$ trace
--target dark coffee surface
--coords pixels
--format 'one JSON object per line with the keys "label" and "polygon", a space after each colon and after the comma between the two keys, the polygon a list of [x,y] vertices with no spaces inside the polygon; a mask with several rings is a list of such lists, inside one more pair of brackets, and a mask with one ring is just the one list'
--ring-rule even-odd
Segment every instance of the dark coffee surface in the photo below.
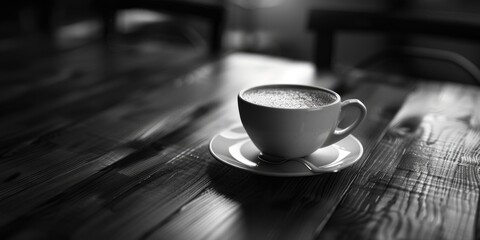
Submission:
{"label": "dark coffee surface", "polygon": [[263,88],[257,88],[249,90],[243,93],[242,97],[247,101],[256,104],[269,107],[281,108],[296,109],[319,107],[335,102],[336,97],[332,94],[325,91],[307,88],[297,87],[265,87]]}

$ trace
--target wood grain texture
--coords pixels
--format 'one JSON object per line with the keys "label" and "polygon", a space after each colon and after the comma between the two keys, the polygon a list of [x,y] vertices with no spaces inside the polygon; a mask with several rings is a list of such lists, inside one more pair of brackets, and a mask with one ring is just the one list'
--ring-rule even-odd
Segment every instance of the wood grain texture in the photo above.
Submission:
{"label": "wood grain texture", "polygon": [[[191,234],[208,237],[212,234],[220,236],[231,232],[224,224],[223,232],[209,222],[216,217],[200,221],[196,228],[187,221],[172,230],[178,216],[187,212],[188,206],[196,206],[193,213],[184,215],[191,222],[209,212],[227,218],[244,216],[242,212],[224,212],[221,204],[212,206],[209,201],[225,203],[229,196],[218,190],[218,181],[231,180],[228,173],[232,170],[215,161],[208,151],[208,140],[219,131],[239,122],[236,106],[236,94],[240,89],[250,85],[272,82],[313,82],[311,65],[258,56],[237,54],[209,65],[198,66],[189,74],[178,77],[179,72],[189,71],[187,67],[179,67],[170,72],[139,64],[138,68],[112,70],[103,75],[104,65],[93,66],[76,81],[68,78],[71,74],[50,70],[46,72],[55,76],[40,79],[37,87],[23,87],[6,97],[2,108],[6,114],[2,119],[3,136],[2,149],[0,199],[1,224],[0,235],[4,238],[84,238],[136,239],[170,236],[185,237],[183,228],[189,228]],[[246,173],[237,173],[247,182],[256,178]],[[21,84],[12,80],[7,86],[15,88]],[[33,93],[38,97],[39,101],[24,97]],[[244,202],[235,202],[235,209],[241,209]],[[208,203],[207,208],[202,208],[200,203]],[[247,194],[244,201],[252,201]],[[27,75],[25,84],[32,80]],[[12,79],[21,77],[13,73]],[[47,80],[53,78],[64,79],[54,81]]]}
{"label": "wood grain texture", "polygon": [[312,64],[250,54],[235,53],[220,59],[196,58],[160,63],[159,55],[136,56],[128,52],[102,52],[95,48],[86,48],[85,51],[69,52],[30,64],[30,73],[18,71],[2,72],[4,78],[0,106],[3,115],[0,121],[0,239],[297,239],[338,238],[451,238],[455,236],[467,239],[473,237],[478,198],[477,172],[479,116],[475,106],[480,95],[479,89],[452,85],[420,85],[411,96],[412,86],[378,81],[356,81],[351,85],[338,87],[343,99],[358,98],[368,107],[367,120],[353,133],[363,144],[365,153],[359,162],[341,171],[312,177],[279,178],[256,175],[224,165],[213,158],[208,149],[209,140],[218,132],[240,123],[235,96],[243,88],[266,83],[296,83],[324,86],[330,83],[318,79]]}
{"label": "wood grain texture", "polygon": [[330,220],[320,238],[327,239],[475,239],[477,209],[479,190],[480,113],[477,106],[480,102],[479,89],[475,87],[445,84],[422,84],[411,95],[389,127],[388,131],[360,171],[357,178]]}
{"label": "wood grain texture", "polygon": [[[257,176],[233,169],[224,174],[220,175],[213,180],[212,185],[201,197],[192,201],[189,205],[170,217],[170,221],[151,231],[147,238],[184,239],[196,238],[205,239],[312,239],[321,229],[358,170],[358,165],[335,174],[327,174],[320,176],[308,178],[274,178]],[[367,152],[374,144],[383,131],[371,132],[367,129],[376,129],[380,126],[388,124],[390,115],[372,115],[368,117],[372,120],[372,126],[366,126],[357,133],[364,143]],[[376,101],[377,94],[372,94],[371,87],[366,85],[358,91],[352,94],[361,98],[368,104]],[[401,101],[404,91],[384,88],[379,91],[390,90],[391,96],[397,95],[396,101]],[[382,112],[381,107],[388,108],[396,105],[388,105],[378,106],[377,111]],[[387,102],[392,104],[394,101]]]}

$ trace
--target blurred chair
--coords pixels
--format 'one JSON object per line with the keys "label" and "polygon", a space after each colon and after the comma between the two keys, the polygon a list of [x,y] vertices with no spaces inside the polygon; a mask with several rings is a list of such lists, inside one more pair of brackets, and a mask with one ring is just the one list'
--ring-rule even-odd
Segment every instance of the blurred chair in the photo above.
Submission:
{"label": "blurred chair", "polygon": [[[219,0],[116,0],[102,0],[99,7],[101,14],[104,27],[103,35],[107,39],[116,32],[116,21],[119,10],[136,9],[142,9],[155,11],[168,14],[181,19],[185,17],[191,17],[206,21],[209,27],[208,48],[211,53],[219,53],[222,48],[222,38],[225,22],[225,9]],[[178,28],[182,28],[182,26],[178,26]]]}
{"label": "blurred chair", "polygon": [[[461,81],[480,84],[480,70],[471,60],[456,52],[445,49],[438,49],[412,46],[410,37],[424,37],[428,36],[437,39],[455,40],[460,44],[467,42],[477,44],[480,40],[480,22],[476,19],[461,18],[428,13],[412,12],[381,12],[349,10],[326,10],[314,9],[309,14],[308,28],[315,33],[315,63],[318,70],[333,70],[336,45],[336,33],[345,32],[368,34],[376,34],[389,37],[390,42],[399,43],[398,46],[388,46],[384,49],[372,54],[353,68],[372,68],[377,63],[384,61],[380,66],[375,66],[375,71],[386,72],[393,70],[404,75],[416,76],[415,69],[412,65],[412,61],[425,60],[444,63],[462,69],[469,79]],[[440,69],[427,66],[427,70],[433,73]],[[428,78],[423,71],[421,78]]]}

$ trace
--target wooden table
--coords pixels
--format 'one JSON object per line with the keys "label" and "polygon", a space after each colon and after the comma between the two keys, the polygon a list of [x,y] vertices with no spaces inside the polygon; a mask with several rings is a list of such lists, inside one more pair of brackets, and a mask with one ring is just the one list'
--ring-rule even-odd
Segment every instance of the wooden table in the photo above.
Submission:
{"label": "wooden table", "polygon": [[[360,73],[350,74],[348,84],[332,85],[322,77],[318,77],[310,63],[242,53],[236,53],[199,65],[160,67],[158,59],[146,57],[136,65],[129,64],[130,58],[98,54],[83,49],[36,61],[23,68],[1,72],[0,103],[0,239],[338,239],[478,239],[479,166],[480,156],[480,87],[433,82],[412,81],[396,76],[378,76]],[[243,88],[264,83],[297,83],[333,87],[345,98],[360,98],[368,108],[368,116],[354,134],[363,144],[364,154],[357,163],[338,172],[308,177],[273,177],[257,175],[222,164],[210,154],[208,146],[210,139],[219,132],[240,124],[235,95]]]}

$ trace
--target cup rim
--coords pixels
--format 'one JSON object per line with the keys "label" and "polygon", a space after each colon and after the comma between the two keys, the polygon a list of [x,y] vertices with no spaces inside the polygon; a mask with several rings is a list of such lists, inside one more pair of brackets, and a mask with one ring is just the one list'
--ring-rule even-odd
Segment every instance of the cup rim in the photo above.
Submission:
{"label": "cup rim", "polygon": [[[320,109],[331,106],[340,102],[341,98],[339,94],[334,91],[327,88],[320,87],[316,86],[299,84],[262,84],[264,85],[259,85],[251,87],[246,88],[242,90],[238,93],[238,98],[247,103],[252,105],[270,109],[277,109],[295,111],[308,111]],[[250,102],[245,99],[244,100],[243,94],[247,91],[252,90],[258,88],[264,88],[266,87],[277,87],[286,88],[290,87],[295,88],[306,88],[324,91],[329,93],[335,96],[335,101],[332,102],[321,106],[304,108],[285,108],[269,106],[262,105]]]}

